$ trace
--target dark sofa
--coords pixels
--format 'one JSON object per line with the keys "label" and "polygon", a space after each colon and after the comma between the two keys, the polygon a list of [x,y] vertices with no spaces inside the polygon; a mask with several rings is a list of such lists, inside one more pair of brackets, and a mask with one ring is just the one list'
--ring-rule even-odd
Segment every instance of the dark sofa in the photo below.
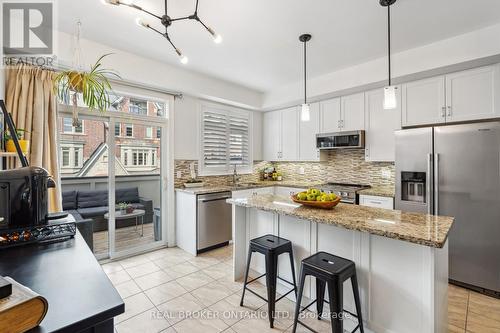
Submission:
{"label": "dark sofa", "polygon": [[[74,216],[76,220],[90,219],[94,219],[93,232],[108,230],[108,221],[104,219],[104,215],[108,212],[108,190],[83,190],[75,191],[66,191],[62,193],[63,210],[68,213]],[[141,209],[145,210],[144,223],[152,223],[153,219],[153,209],[152,200],[140,198],[137,186],[132,188],[116,189],[115,194],[115,198],[116,206],[122,202],[128,203],[136,209]],[[135,218],[116,221],[116,228],[121,228],[135,225]]]}

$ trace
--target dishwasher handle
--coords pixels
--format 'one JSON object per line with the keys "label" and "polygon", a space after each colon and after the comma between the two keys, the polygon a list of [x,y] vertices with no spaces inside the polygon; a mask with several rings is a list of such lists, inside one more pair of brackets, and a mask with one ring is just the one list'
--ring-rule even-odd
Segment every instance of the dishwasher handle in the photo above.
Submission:
{"label": "dishwasher handle", "polygon": [[232,197],[228,196],[223,196],[225,197],[220,197],[208,199],[202,199],[204,198],[197,199],[199,200],[197,201],[202,203],[209,202],[223,200],[229,199]]}

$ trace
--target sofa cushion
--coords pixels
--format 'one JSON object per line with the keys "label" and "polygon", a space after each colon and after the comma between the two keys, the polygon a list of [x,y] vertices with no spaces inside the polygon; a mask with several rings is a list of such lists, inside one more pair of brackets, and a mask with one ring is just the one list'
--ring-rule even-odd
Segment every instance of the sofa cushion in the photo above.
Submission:
{"label": "sofa cushion", "polygon": [[140,209],[144,210],[144,208],[145,208],[143,204],[139,203],[131,203],[133,204],[129,204],[135,209]]}
{"label": "sofa cushion", "polygon": [[77,208],[77,192],[73,190],[74,191],[66,191],[62,192],[62,200],[63,210],[72,210]]}
{"label": "sofa cushion", "polygon": [[100,207],[108,205],[108,190],[89,190],[87,191],[78,191],[78,208]]}
{"label": "sofa cushion", "polygon": [[102,217],[105,215],[104,214],[108,213],[108,207],[106,206],[102,206],[98,207],[78,208],[78,213],[84,218]]}
{"label": "sofa cushion", "polygon": [[127,203],[135,203],[139,202],[139,194],[138,189],[139,188],[135,187],[134,188],[130,188],[118,189],[115,190],[115,197],[116,203],[126,202]]}

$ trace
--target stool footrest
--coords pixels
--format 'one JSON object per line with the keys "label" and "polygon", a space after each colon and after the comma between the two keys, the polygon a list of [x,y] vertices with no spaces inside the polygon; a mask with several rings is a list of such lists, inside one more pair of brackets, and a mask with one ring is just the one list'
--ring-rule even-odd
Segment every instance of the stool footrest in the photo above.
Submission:
{"label": "stool footrest", "polygon": [[266,302],[267,302],[269,301],[254,291],[250,289],[247,287],[243,288],[245,289],[261,299]]}
{"label": "stool footrest", "polygon": [[267,274],[265,273],[255,278],[251,279],[251,280],[246,282],[246,284],[247,284],[251,283],[265,276]]}
{"label": "stool footrest", "polygon": [[278,279],[290,285],[295,287],[294,283],[288,281],[278,276],[277,279]]}

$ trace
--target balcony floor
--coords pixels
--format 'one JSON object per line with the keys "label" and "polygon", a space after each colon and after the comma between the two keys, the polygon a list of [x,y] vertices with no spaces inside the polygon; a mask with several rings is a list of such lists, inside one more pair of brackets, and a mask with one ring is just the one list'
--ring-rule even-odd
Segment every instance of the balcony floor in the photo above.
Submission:
{"label": "balcony floor", "polygon": [[[144,224],[144,234],[141,238],[141,227],[139,224],[136,232],[134,226],[117,229],[115,233],[116,237],[115,241],[116,251],[117,252],[143,245],[154,243],[153,223]],[[98,232],[94,232],[94,254],[96,255],[107,254],[109,245],[108,242],[108,231],[102,231]]]}

